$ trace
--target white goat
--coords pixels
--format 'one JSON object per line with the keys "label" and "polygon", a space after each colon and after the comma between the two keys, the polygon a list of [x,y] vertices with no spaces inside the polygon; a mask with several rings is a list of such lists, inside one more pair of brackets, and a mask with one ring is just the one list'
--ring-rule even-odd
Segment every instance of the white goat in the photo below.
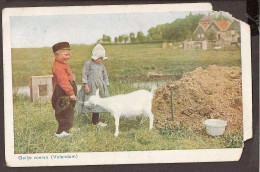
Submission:
{"label": "white goat", "polygon": [[85,106],[97,105],[105,109],[113,115],[115,119],[115,124],[116,130],[114,134],[116,136],[118,136],[119,132],[118,128],[119,126],[119,119],[121,116],[128,117],[134,117],[143,114],[149,117],[150,121],[150,124],[149,129],[151,130],[153,126],[153,119],[154,117],[151,111],[153,95],[153,88],[151,92],[150,92],[146,90],[140,90],[132,92],[128,94],[122,95],[118,95],[105,98],[100,98],[99,95],[99,90],[96,91],[96,95],[91,96],[87,102],[85,102]]}

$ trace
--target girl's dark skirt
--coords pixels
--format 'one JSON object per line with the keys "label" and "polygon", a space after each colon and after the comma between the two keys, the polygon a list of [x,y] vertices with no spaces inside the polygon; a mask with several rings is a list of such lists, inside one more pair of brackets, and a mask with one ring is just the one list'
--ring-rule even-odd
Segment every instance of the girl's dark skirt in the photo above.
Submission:
{"label": "girl's dark skirt", "polygon": [[[70,132],[68,131],[72,128],[74,119],[74,113],[75,101],[72,101],[62,88],[58,85],[56,85],[52,96],[52,106],[55,111],[55,115],[56,119],[58,122],[58,129],[56,133],[57,134],[59,134],[63,132],[64,131],[68,133]],[[75,96],[77,95],[77,89],[75,81],[71,82]]]}

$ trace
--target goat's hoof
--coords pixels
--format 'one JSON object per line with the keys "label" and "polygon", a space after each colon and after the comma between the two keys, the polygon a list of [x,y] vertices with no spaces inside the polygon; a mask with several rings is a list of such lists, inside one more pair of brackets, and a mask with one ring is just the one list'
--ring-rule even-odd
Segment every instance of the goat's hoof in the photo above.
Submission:
{"label": "goat's hoof", "polygon": [[114,136],[117,137],[118,135],[118,133],[115,133]]}

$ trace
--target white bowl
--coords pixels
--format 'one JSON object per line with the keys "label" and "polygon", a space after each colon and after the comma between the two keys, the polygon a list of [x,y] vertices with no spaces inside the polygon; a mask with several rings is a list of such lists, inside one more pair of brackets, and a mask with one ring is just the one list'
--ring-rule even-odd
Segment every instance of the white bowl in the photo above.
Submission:
{"label": "white bowl", "polygon": [[207,133],[212,136],[216,136],[224,134],[225,128],[227,124],[227,122],[219,119],[210,119],[206,120],[202,123],[205,125]]}

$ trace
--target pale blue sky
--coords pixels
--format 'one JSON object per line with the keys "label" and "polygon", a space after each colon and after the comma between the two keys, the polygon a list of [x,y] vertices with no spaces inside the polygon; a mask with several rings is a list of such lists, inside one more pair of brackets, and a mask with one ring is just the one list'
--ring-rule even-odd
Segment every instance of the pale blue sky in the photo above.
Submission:
{"label": "pale blue sky", "polygon": [[[50,47],[54,44],[61,41],[67,41],[71,44],[93,44],[105,34],[111,36],[113,41],[115,36],[118,36],[122,34],[128,34],[132,32],[136,33],[141,30],[146,35],[149,28],[154,27],[159,24],[171,23],[173,21],[178,18],[183,18],[190,13],[188,12],[156,12],[151,13],[132,13],[110,14],[86,14],[82,15],[38,16],[14,16],[10,18],[11,34],[11,48],[18,48],[41,47]],[[202,12],[192,12],[192,14],[197,14],[199,13],[207,15],[209,11],[204,11]]]}

